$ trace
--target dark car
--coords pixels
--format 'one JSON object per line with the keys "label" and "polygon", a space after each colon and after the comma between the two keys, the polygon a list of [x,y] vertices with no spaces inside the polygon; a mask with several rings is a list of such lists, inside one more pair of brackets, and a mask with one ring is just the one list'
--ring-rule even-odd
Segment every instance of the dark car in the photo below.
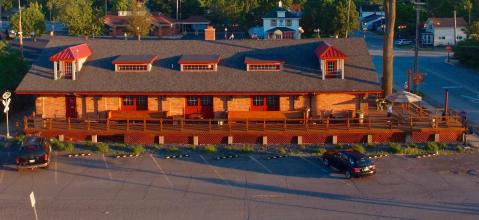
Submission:
{"label": "dark car", "polygon": [[27,169],[31,169],[41,167],[48,167],[50,159],[51,150],[51,146],[49,142],[45,138],[41,137],[31,136],[33,137],[26,137],[22,143],[20,147],[16,158],[17,170],[23,169],[23,168]]}
{"label": "dark car", "polygon": [[376,167],[372,161],[365,155],[361,153],[354,151],[328,151],[323,154],[323,162],[326,166],[330,166],[335,168],[344,173],[346,178],[357,177],[365,175],[372,175],[376,173]]}

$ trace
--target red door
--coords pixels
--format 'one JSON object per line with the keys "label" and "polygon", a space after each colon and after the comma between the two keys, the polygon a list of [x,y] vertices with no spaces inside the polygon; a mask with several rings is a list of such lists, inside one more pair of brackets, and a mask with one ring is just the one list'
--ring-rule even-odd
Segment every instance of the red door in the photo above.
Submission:
{"label": "red door", "polygon": [[135,111],[148,110],[148,105],[147,96],[125,96],[123,97],[122,98],[122,103],[121,110],[126,111]]}
{"label": "red door", "polygon": [[65,102],[66,110],[66,117],[69,118],[77,118],[78,114],[77,115],[76,104],[76,97],[74,96],[66,96]]}
{"label": "red door", "polygon": [[204,118],[212,118],[214,117],[213,106],[213,97],[211,96],[187,96],[186,98],[185,113],[185,117],[189,119],[192,114],[199,114]]}

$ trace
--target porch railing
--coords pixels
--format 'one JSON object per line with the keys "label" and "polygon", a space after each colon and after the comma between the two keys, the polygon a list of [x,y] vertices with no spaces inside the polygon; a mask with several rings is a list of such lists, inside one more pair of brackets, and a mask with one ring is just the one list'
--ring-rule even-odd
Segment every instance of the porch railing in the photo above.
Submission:
{"label": "porch railing", "polygon": [[307,131],[348,130],[392,129],[409,130],[429,128],[463,128],[463,122],[461,117],[455,116],[431,116],[385,117],[373,116],[375,117],[353,118],[336,118],[310,119],[306,120],[302,119],[270,120],[241,120],[229,121],[225,119],[155,119],[133,120],[110,120],[106,119],[96,120],[82,120],[69,118],[65,119],[33,117],[25,117],[23,123],[25,130],[76,130],[102,132],[125,132],[134,131],[157,132],[161,133],[170,131],[199,132],[250,132],[258,131],[262,132]]}

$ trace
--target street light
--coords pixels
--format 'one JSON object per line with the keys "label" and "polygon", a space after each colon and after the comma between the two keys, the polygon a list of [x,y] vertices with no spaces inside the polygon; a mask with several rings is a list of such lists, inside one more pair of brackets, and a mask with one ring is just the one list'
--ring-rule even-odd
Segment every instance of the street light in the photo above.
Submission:
{"label": "street light", "polygon": [[225,31],[225,35],[224,38],[227,39],[227,30],[228,30],[226,26],[224,30]]}
{"label": "street light", "polygon": [[2,104],[4,105],[4,109],[3,111],[5,115],[6,113],[6,128],[7,126],[6,137],[9,138],[10,138],[9,127],[9,118],[8,114],[9,110],[9,106],[11,101],[11,92],[7,91],[2,95]]}
{"label": "street light", "polygon": [[137,33],[137,38],[139,42],[141,40],[139,30],[140,32],[140,28],[138,26],[136,27]]}
{"label": "street light", "polygon": [[317,38],[320,38],[320,28],[317,28],[313,30],[317,35]]}

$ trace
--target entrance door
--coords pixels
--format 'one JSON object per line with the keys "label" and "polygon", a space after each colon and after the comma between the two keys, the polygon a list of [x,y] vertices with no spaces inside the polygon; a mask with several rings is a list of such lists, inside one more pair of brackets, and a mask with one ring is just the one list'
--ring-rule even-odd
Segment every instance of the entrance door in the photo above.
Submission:
{"label": "entrance door", "polygon": [[64,62],[65,80],[66,79],[72,79],[72,63],[70,62]]}
{"label": "entrance door", "polygon": [[251,105],[250,110],[253,111],[279,111],[279,96],[254,96],[252,97],[251,98]]}
{"label": "entrance door", "polygon": [[187,96],[186,99],[185,113],[185,117],[188,118],[193,114],[200,114],[204,118],[213,118],[214,115],[213,110],[213,97],[211,96]]}
{"label": "entrance door", "polygon": [[122,103],[121,110],[126,111],[137,111],[148,110],[148,107],[147,96],[125,96],[123,97],[122,98]]}
{"label": "entrance door", "polygon": [[65,102],[66,110],[66,118],[77,118],[78,114],[77,115],[76,102],[76,97],[74,96],[66,96]]}

